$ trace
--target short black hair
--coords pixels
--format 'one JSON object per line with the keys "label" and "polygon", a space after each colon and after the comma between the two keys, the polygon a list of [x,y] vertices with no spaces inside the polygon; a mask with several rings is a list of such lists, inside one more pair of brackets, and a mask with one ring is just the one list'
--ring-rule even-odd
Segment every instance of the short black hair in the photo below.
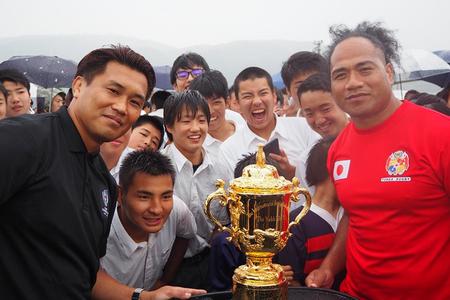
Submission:
{"label": "short black hair", "polygon": [[442,99],[442,98],[431,94],[425,93],[419,93],[410,98],[409,100],[412,102],[418,105],[423,106],[435,103],[442,103],[446,105],[447,104],[446,100]]}
{"label": "short black hair", "polygon": [[147,101],[144,101],[143,109],[144,108],[150,108],[151,106],[150,102],[146,100]]}
{"label": "short black hair", "polygon": [[299,100],[300,106],[301,104],[301,96],[303,93],[310,92],[319,91],[331,93],[331,86],[330,79],[328,75],[329,74],[322,73],[319,73],[312,75],[309,77],[298,87],[297,92],[297,96]]}
{"label": "short black hair", "polygon": [[122,65],[124,65],[144,75],[147,81],[147,91],[145,97],[147,99],[149,98],[156,83],[156,79],[155,72],[151,64],[141,55],[137,53],[127,46],[119,45],[111,45],[111,46],[94,50],[89,53],[79,62],[75,76],[82,76],[88,84],[98,75],[104,72],[108,63],[114,61]]}
{"label": "short black hair", "polygon": [[122,190],[126,193],[133,181],[135,174],[139,172],[153,176],[170,175],[173,185],[175,182],[175,175],[176,173],[173,164],[169,158],[159,152],[146,149],[147,150],[134,151],[127,155],[121,165],[119,173],[119,179]]}
{"label": "short black hair", "polygon": [[306,180],[309,186],[317,185],[329,178],[327,167],[327,158],[329,149],[331,145],[335,139],[335,137],[324,137],[317,142],[311,149],[308,156],[306,164]]}
{"label": "short black hair", "polygon": [[446,100],[447,104],[449,100],[448,101],[450,89],[450,83],[449,85],[436,94],[436,96],[440,97],[445,100]]}
{"label": "short black hair", "polygon": [[445,115],[450,116],[450,108],[445,104],[441,102],[437,102],[439,103],[433,103],[424,105],[424,107],[426,107],[433,110],[437,111]]}
{"label": "short black hair", "polygon": [[404,98],[410,100],[417,95],[421,93],[420,92],[414,89],[411,89],[409,90],[405,93]]}
{"label": "short black hair", "polygon": [[164,107],[164,103],[167,98],[171,95],[171,93],[165,90],[161,90],[157,91],[152,95],[150,100],[151,104],[155,106],[156,109],[160,109]]}
{"label": "short black hair", "polygon": [[261,68],[257,67],[248,67],[239,73],[235,79],[233,84],[235,93],[236,99],[239,99],[239,86],[240,82],[245,81],[251,79],[261,78],[265,78],[271,90],[274,91],[274,87],[272,78],[270,74],[265,70]]}
{"label": "short black hair", "polygon": [[400,66],[400,60],[398,52],[400,48],[400,44],[394,36],[394,32],[383,27],[382,23],[378,22],[372,23],[373,22],[364,21],[357,25],[354,29],[350,29],[343,25],[337,25],[330,27],[329,31],[331,36],[332,41],[327,50],[328,65],[330,63],[330,59],[337,45],[349,38],[356,37],[364,38],[370,41],[374,46],[382,51],[386,63],[396,63]]}
{"label": "short black hair", "polygon": [[164,105],[164,124],[169,140],[172,141],[174,137],[167,131],[167,127],[173,127],[176,121],[180,120],[184,108],[195,117],[198,111],[202,111],[205,115],[207,119],[207,123],[209,124],[211,116],[208,104],[206,100],[198,91],[192,90],[188,90],[180,93],[176,93],[167,98]]}
{"label": "short black hair", "polygon": [[141,115],[132,126],[132,130],[143,125],[144,124],[149,124],[156,128],[160,132],[161,136],[160,143],[159,141],[158,149],[160,148],[163,142],[164,132],[163,119],[157,116],[147,115]]}
{"label": "short black hair", "polygon": [[326,59],[318,53],[306,51],[302,51],[292,54],[287,61],[283,63],[281,71],[281,75],[284,84],[288,89],[291,84],[294,77],[300,75],[304,75],[308,73],[324,72],[328,74],[328,65]]}
{"label": "short black hair", "polygon": [[190,69],[196,65],[201,67],[206,71],[210,71],[210,68],[206,61],[202,56],[198,54],[193,52],[189,52],[181,55],[177,57],[173,63],[170,73],[170,79],[172,86],[176,81],[176,73],[179,69],[183,68],[186,69]]}
{"label": "short black hair", "polygon": [[[252,152],[254,153],[243,154],[242,157],[237,163],[234,170],[234,178],[237,178],[242,176],[243,171],[245,167],[249,165],[256,164],[256,152]],[[267,165],[271,165],[275,167],[279,172],[279,175],[285,177],[286,179],[286,175],[280,167],[277,161],[276,161],[269,156],[266,156],[265,159]]]}
{"label": "short black hair", "polygon": [[29,80],[25,77],[25,75],[18,71],[14,69],[6,69],[0,71],[0,83],[4,83],[5,81],[9,81],[13,82],[17,84],[22,84],[27,90],[29,95],[30,93],[30,84]]}
{"label": "short black hair", "polygon": [[193,80],[190,84],[189,89],[193,90],[197,90],[203,97],[208,98],[218,98],[222,97],[226,100],[228,97],[228,84],[226,79],[221,72],[215,70],[212,71],[208,71],[200,75]]}
{"label": "short black hair", "polygon": [[2,93],[4,97],[6,102],[7,102],[8,92],[4,86],[2,86],[4,85],[0,83],[0,93]]}

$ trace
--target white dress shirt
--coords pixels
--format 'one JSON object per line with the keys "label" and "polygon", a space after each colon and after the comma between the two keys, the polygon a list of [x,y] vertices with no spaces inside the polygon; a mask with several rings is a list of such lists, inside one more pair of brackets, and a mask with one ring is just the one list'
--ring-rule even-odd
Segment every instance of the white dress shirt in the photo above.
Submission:
{"label": "white dress shirt", "polygon": [[319,135],[310,128],[304,118],[280,118],[276,117],[276,125],[268,140],[256,135],[247,125],[229,138],[220,146],[220,157],[226,162],[228,173],[232,176],[236,165],[243,155],[256,152],[258,143],[264,144],[278,137],[280,148],[284,150],[289,160],[290,164],[297,168],[300,163],[300,157],[304,151],[308,151],[320,137]]}
{"label": "white dress shirt", "polygon": [[165,265],[170,255],[172,247],[176,237],[190,239],[195,237],[196,227],[195,221],[193,216],[183,201],[174,195],[173,200],[173,208],[166,222],[159,232],[150,234],[147,242],[136,243],[128,234],[122,224],[116,210],[112,222],[110,233],[108,238],[106,255],[100,259],[101,267],[112,277],[122,283],[131,287],[148,289],[152,287],[157,280],[161,277]]}
{"label": "white dress shirt", "polygon": [[336,218],[326,210],[320,207],[313,203],[312,202],[310,209],[310,210],[318,215],[324,220],[333,228],[334,232],[338,231],[337,230],[338,225],[344,213],[344,211],[343,207],[340,207],[337,213]]}
{"label": "white dress shirt", "polygon": [[[176,176],[174,188],[174,193],[182,199],[191,211],[195,218],[197,226],[197,232],[196,239],[191,240],[187,251],[185,257],[191,257],[201,252],[204,248],[209,246],[210,237],[215,226],[204,213],[203,207],[207,197],[217,189],[215,183],[217,179],[222,179],[228,184],[230,179],[225,170],[225,166],[219,161],[212,158],[203,148],[203,161],[194,174],[192,163],[176,148],[175,144],[171,143],[161,152],[169,157],[172,161],[176,170]],[[211,213],[219,220],[224,223],[229,223],[228,213],[225,208],[219,205],[218,201],[213,201],[211,205]]]}
{"label": "white dress shirt", "polygon": [[121,165],[123,161],[129,153],[130,153],[136,150],[135,149],[128,147],[126,147],[121,154],[117,163],[110,171],[110,173],[114,178],[117,184],[119,185],[119,173]]}
{"label": "white dress shirt", "polygon": [[[213,137],[209,134],[208,133],[203,144],[203,148],[211,155],[216,158],[220,157],[218,155],[220,151],[220,147],[223,142]],[[236,131],[243,129],[243,125],[235,122],[236,121],[230,120],[226,120],[227,122],[231,122],[233,125],[235,129],[234,133],[229,137],[227,138],[229,138],[236,133]],[[232,112],[236,114],[238,113],[234,112]],[[244,125],[246,124],[244,120]]]}
{"label": "white dress shirt", "polygon": [[244,118],[243,118],[241,114],[229,109],[226,109],[225,112],[225,119],[233,122],[235,125],[236,130],[240,129],[246,126],[246,122]]}

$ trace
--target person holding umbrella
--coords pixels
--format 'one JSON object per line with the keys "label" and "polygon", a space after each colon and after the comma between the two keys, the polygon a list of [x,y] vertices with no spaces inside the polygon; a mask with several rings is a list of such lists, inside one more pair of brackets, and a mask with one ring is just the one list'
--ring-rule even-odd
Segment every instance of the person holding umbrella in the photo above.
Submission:
{"label": "person holding umbrella", "polygon": [[8,92],[8,96],[6,100],[6,117],[13,117],[25,114],[30,113],[30,109],[32,101],[30,94],[30,83],[26,77],[21,73],[13,69],[9,69],[0,71],[0,81]]}

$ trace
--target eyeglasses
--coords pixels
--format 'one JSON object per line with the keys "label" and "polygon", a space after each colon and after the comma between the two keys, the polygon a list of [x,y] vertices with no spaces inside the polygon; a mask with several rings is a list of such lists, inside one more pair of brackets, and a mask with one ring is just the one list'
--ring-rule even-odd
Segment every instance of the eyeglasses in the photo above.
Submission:
{"label": "eyeglasses", "polygon": [[177,72],[176,73],[176,77],[181,80],[187,79],[189,76],[190,73],[194,78],[199,76],[200,75],[204,73],[204,70],[202,69],[194,69],[190,71],[186,70],[181,70]]}

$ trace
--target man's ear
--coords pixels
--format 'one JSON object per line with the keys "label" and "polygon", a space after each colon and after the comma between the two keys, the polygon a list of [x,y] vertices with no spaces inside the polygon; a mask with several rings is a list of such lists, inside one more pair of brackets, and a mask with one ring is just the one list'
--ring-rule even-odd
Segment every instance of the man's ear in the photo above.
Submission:
{"label": "man's ear", "polygon": [[77,99],[79,97],[81,90],[81,89],[85,82],[85,80],[82,76],[79,76],[75,77],[72,83],[72,89],[73,99]]}
{"label": "man's ear", "polygon": [[119,185],[118,190],[118,207],[121,207],[122,205],[124,194],[123,190]]}
{"label": "man's ear", "polygon": [[387,63],[385,66],[385,68],[387,75],[388,80],[391,85],[393,84],[395,79],[394,78],[395,74],[394,72],[394,68],[392,64],[391,63]]}

